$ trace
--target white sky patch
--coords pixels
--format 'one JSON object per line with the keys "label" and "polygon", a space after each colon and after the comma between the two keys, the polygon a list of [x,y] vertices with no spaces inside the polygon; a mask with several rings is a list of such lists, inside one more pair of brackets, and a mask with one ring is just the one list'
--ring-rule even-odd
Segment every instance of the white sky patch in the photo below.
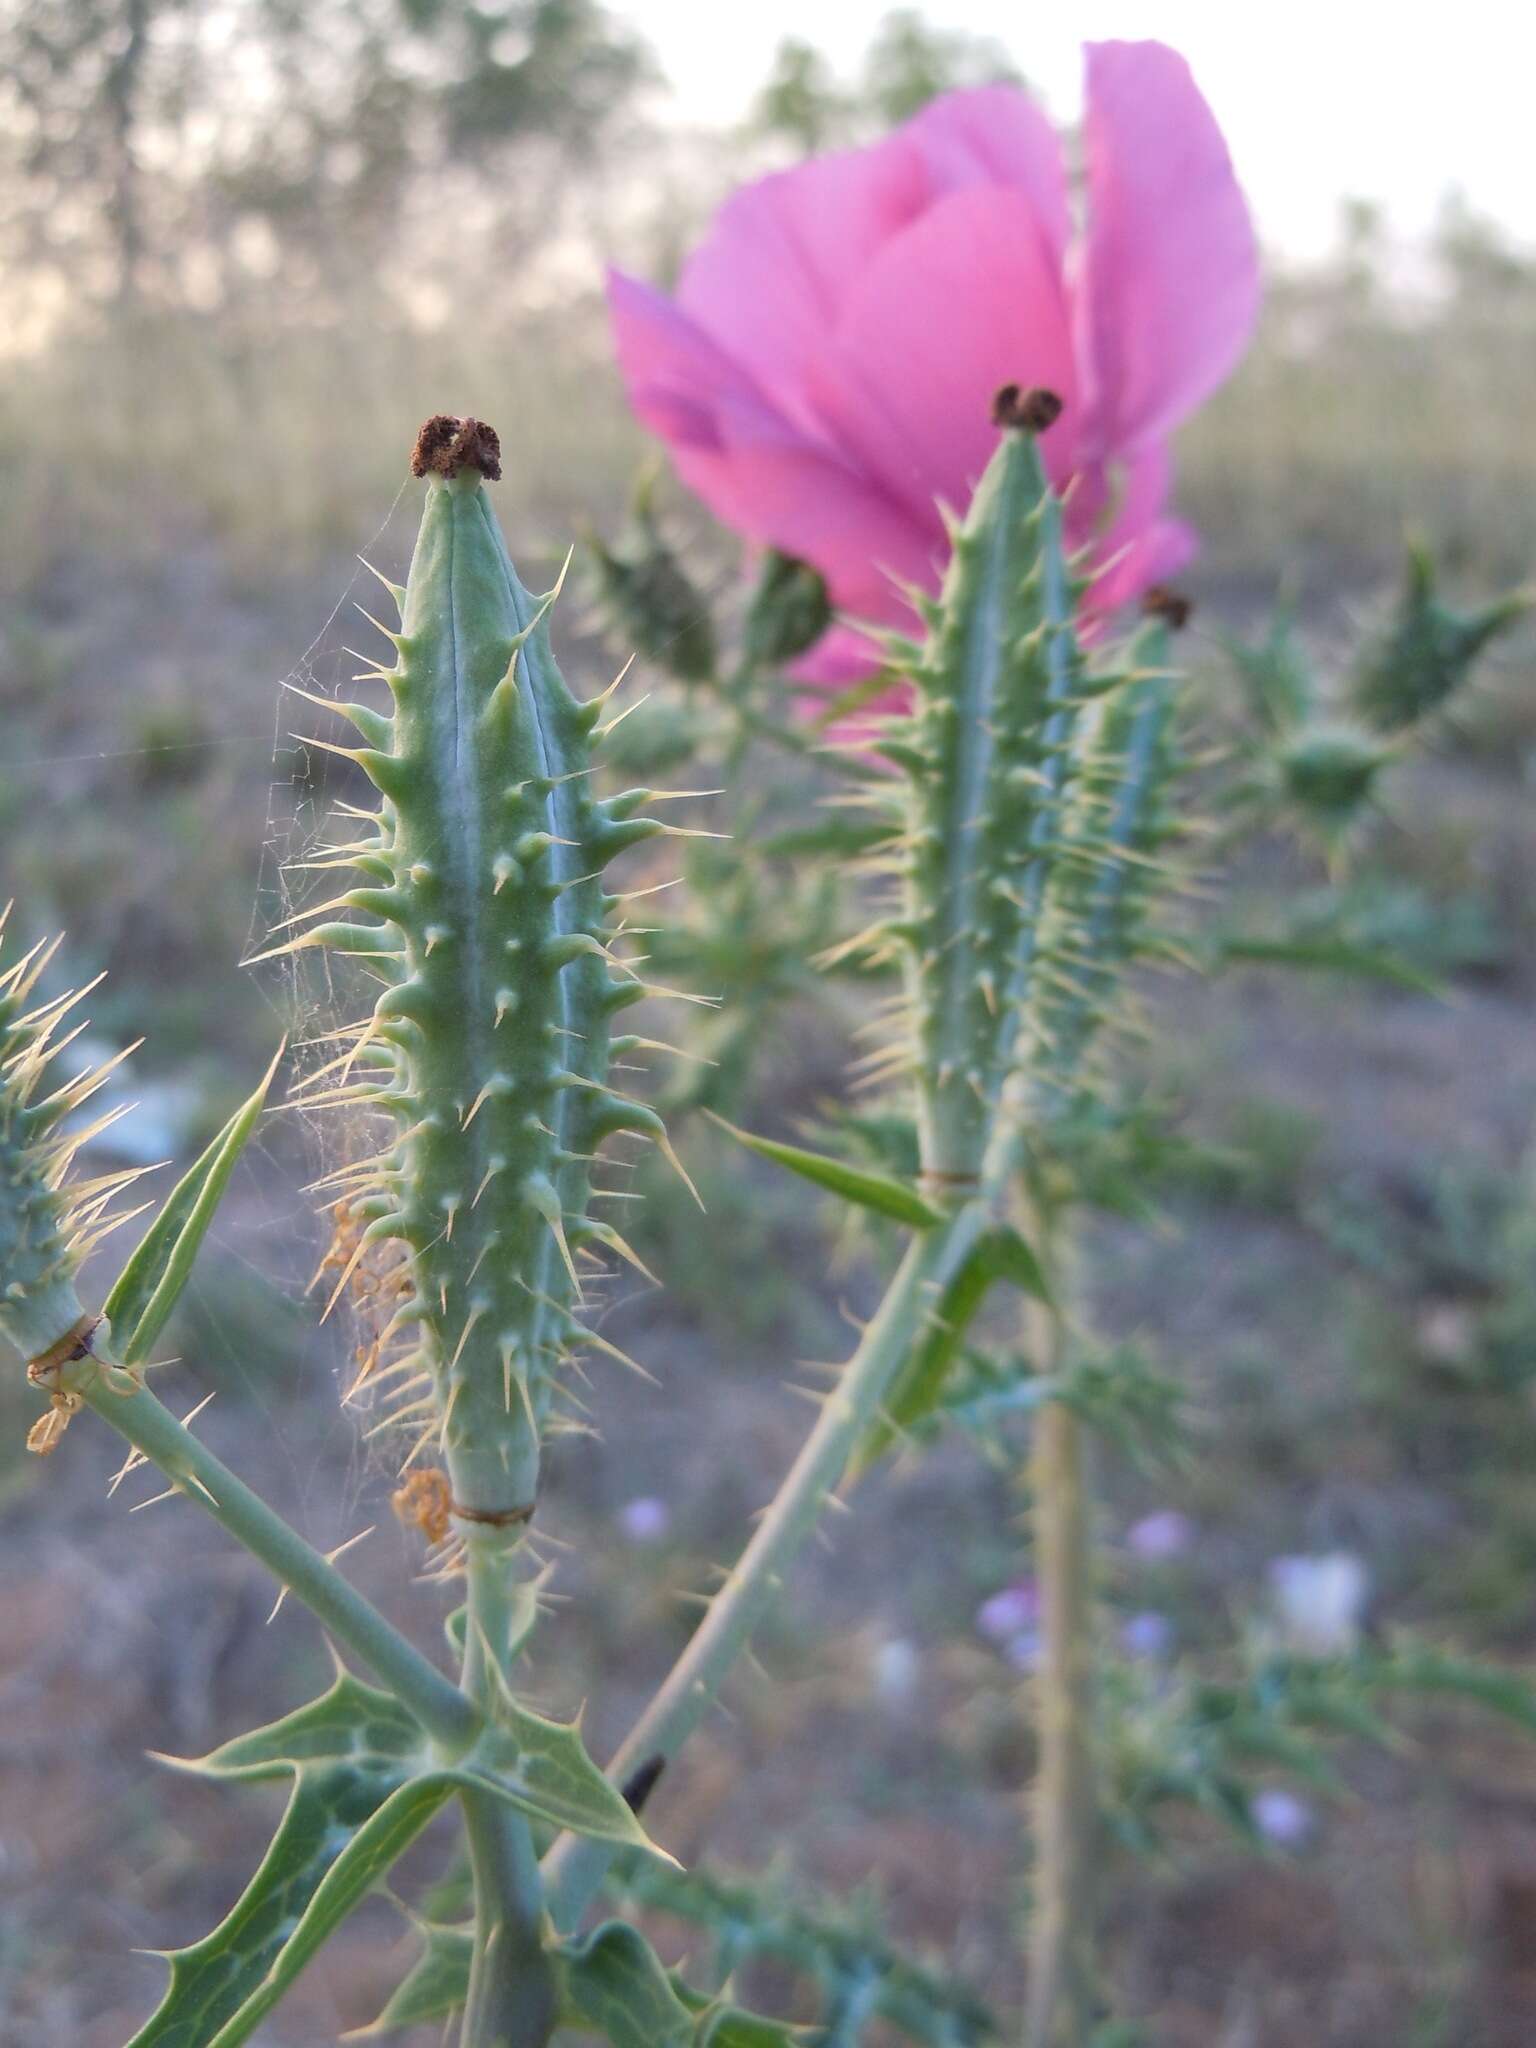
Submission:
{"label": "white sky patch", "polygon": [[[1184,53],[1223,126],[1266,242],[1290,256],[1313,256],[1333,245],[1340,201],[1347,196],[1380,201],[1396,234],[1414,238],[1430,228],[1444,193],[1455,187],[1523,244],[1536,245],[1536,146],[1530,112],[1531,83],[1536,74],[1536,10],[1513,0],[1460,0],[1451,10],[1400,0],[1293,0],[1269,8],[1231,0],[1033,0],[928,0],[922,11],[934,26],[996,36],[1057,115],[1071,116],[1079,101],[1080,43],[1090,39],[1156,37]],[[792,34],[812,40],[844,72],[852,71],[893,0],[779,0],[771,7],[743,7],[738,0],[628,0],[613,9],[649,37],[673,86],[676,114],[691,123],[720,124],[740,118],[764,78],[780,38]]]}

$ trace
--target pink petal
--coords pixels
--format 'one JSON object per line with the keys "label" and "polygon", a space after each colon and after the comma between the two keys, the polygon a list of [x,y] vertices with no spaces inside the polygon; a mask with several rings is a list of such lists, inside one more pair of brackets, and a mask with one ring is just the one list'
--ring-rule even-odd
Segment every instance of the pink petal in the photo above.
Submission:
{"label": "pink petal", "polygon": [[933,554],[943,535],[926,533],[873,479],[862,474],[826,440],[814,440],[776,408],[747,372],[661,294],[618,273],[609,275],[609,297],[620,364],[637,417],[667,443],[681,478],[738,534],[812,562],[826,578],[835,604],[862,617],[885,619],[903,613],[891,578],[930,584],[936,576]]}
{"label": "pink petal", "polygon": [[1083,623],[1091,638],[1098,638],[1106,615],[1137,599],[1149,586],[1175,575],[1198,551],[1193,529],[1163,516],[1171,481],[1171,465],[1166,442],[1153,442],[1122,463],[1089,462],[1076,474],[1066,503],[1066,532],[1070,548],[1087,551],[1093,579],[1083,605]]}
{"label": "pink petal", "polygon": [[1147,590],[1178,575],[1198,553],[1198,539],[1193,529],[1177,519],[1158,519],[1113,555],[1101,551],[1104,566],[1095,576],[1084,604],[1089,618],[1101,618],[1140,598]]}
{"label": "pink petal", "polygon": [[830,435],[929,532],[940,533],[933,503],[941,497],[962,512],[997,442],[990,406],[998,387],[1009,382],[1044,385],[1062,395],[1069,411],[1043,444],[1053,473],[1063,477],[1070,464],[1075,381],[1069,320],[1060,273],[1048,259],[1029,199],[1015,190],[975,185],[936,202],[917,222],[887,243],[851,291],[833,350],[812,374],[813,396]]}
{"label": "pink petal", "polygon": [[1069,234],[1068,195],[1060,145],[1052,124],[1027,94],[1014,86],[998,85],[947,93],[926,106],[903,131],[922,152],[935,196],[981,182],[1017,190],[1029,200],[1037,229],[1057,268],[1063,263]]}
{"label": "pink petal", "polygon": [[[796,660],[788,673],[805,688],[795,701],[795,711],[808,721],[826,715],[830,699],[875,674],[884,658],[879,645],[849,626],[835,623],[815,646]],[[841,743],[858,745],[868,740],[886,716],[906,710],[911,698],[910,684],[894,684],[834,723],[831,735]],[[901,615],[890,619],[891,624],[911,629],[914,616],[902,606]]]}
{"label": "pink petal", "polygon": [[721,451],[724,444],[720,415],[723,409],[758,420],[766,433],[778,417],[750,376],[722,349],[661,292],[616,270],[609,270],[606,283],[618,361],[634,409],[643,424],[677,450]]}
{"label": "pink petal", "polygon": [[683,269],[677,303],[742,364],[790,417],[802,416],[803,377],[808,361],[830,336],[852,282],[885,240],[913,219],[928,198],[924,158],[900,133],[868,149],[830,153],[736,191],[718,212],[708,236]]}
{"label": "pink petal", "polygon": [[[834,692],[844,689],[873,673],[880,665],[883,657],[878,645],[853,627],[845,624],[834,624],[811,649],[797,659],[791,671],[796,678],[818,689]],[[893,615],[880,623],[910,628],[916,617],[897,601],[893,606]]]}
{"label": "pink petal", "polygon": [[[898,590],[901,583],[935,588],[947,546],[941,530],[927,533],[877,485],[838,456],[804,441],[792,444],[739,433],[722,459],[723,486],[737,512],[736,530],[813,564],[825,578],[834,606],[860,620],[897,623],[909,616]],[[708,502],[714,503],[703,483],[688,479]]]}
{"label": "pink petal", "polygon": [[[1166,442],[1143,445],[1128,461],[1114,468],[1112,487],[1109,474],[1103,470],[1083,477],[1085,504],[1093,501],[1095,484],[1099,492],[1095,523],[1106,505],[1113,502],[1113,515],[1099,543],[1106,558],[1137,540],[1161,514],[1171,489],[1171,460]],[[1075,494],[1069,520],[1078,512]]]}
{"label": "pink petal", "polygon": [[1088,44],[1086,138],[1089,210],[1081,313],[1095,449],[1106,454],[1167,432],[1209,394],[1231,370],[1251,332],[1258,304],[1258,260],[1252,226],[1223,138],[1182,57],[1157,42]]}

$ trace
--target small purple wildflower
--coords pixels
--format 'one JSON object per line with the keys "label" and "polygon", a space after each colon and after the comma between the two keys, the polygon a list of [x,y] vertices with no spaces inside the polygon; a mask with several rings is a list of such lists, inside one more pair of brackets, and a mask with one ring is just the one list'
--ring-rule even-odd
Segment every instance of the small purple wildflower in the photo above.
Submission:
{"label": "small purple wildflower", "polygon": [[1033,1579],[1025,1579],[1008,1586],[989,1597],[976,1611],[975,1624],[979,1632],[993,1641],[1002,1642],[1037,1623],[1040,1606],[1038,1589]]}
{"label": "small purple wildflower", "polygon": [[635,1544],[652,1544],[662,1540],[670,1527],[671,1514],[667,1503],[656,1497],[645,1496],[632,1499],[619,1510],[616,1519],[619,1529],[628,1541]]}
{"label": "small purple wildflower", "polygon": [[1148,1610],[1127,1617],[1120,1629],[1120,1642],[1126,1654],[1134,1658],[1152,1661],[1161,1661],[1170,1655],[1174,1645],[1176,1632],[1172,1621],[1165,1613]]}
{"label": "small purple wildflower", "polygon": [[1126,1547],[1140,1560],[1150,1563],[1168,1562],[1182,1555],[1189,1549],[1194,1537],[1194,1525],[1188,1516],[1175,1508],[1153,1511],[1136,1522],[1126,1532]]}
{"label": "small purple wildflower", "polygon": [[1279,1788],[1271,1788],[1258,1792],[1250,1801],[1250,1815],[1260,1834],[1277,1847],[1293,1849],[1303,1846],[1313,1835],[1317,1825],[1315,1812],[1309,1804],[1290,1792]]}
{"label": "small purple wildflower", "polygon": [[1043,1653],[1043,1640],[1039,1626],[1029,1625],[1012,1634],[1003,1645],[1004,1653],[1009,1663],[1018,1671],[1028,1673],[1038,1669]]}

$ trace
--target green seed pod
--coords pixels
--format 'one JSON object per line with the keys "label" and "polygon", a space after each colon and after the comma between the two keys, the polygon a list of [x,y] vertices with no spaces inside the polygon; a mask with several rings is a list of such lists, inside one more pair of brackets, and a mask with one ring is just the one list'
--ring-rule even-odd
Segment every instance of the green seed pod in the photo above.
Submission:
{"label": "green seed pod", "polygon": [[977,1176],[1005,1082],[1015,1062],[1019,1021],[1034,973],[1043,892],[1075,766],[1073,740],[1087,703],[1104,684],[1085,675],[1073,620],[1082,587],[1067,561],[1060,508],[1045,476],[1036,439],[1061,409],[1049,393],[1020,394],[1011,387],[999,397],[998,422],[1007,429],[953,538],[953,555],[938,604],[923,601],[929,637],[897,664],[916,686],[917,708],[879,746],[909,775],[903,910],[892,932],[906,955],[906,980],[918,1057],[918,1124],[924,1171],[936,1185],[963,1185]]}
{"label": "green seed pod", "polygon": [[354,1257],[383,1242],[399,1248],[401,1299],[392,1328],[410,1332],[414,1362],[430,1381],[424,1437],[441,1436],[459,1533],[513,1542],[534,1508],[541,1436],[562,1359],[580,1337],[578,1260],[591,1244],[623,1242],[588,1214],[592,1160],[605,1135],[622,1128],[660,1135],[656,1113],[607,1085],[613,1014],[645,991],[609,952],[603,867],[620,850],[665,828],[637,814],[644,790],[600,801],[588,782],[600,703],[578,704],[555,666],[546,620],[554,595],[535,601],[518,580],[482,482],[500,475],[497,437],[479,423],[438,417],[424,427],[413,466],[427,481],[427,504],[401,608],[396,665],[384,673],[395,715],[340,704],[367,744],[350,752],[383,795],[373,833],[349,850],[364,879],[340,900],[356,917],[315,927],[301,941],[365,956],[386,987],[358,1032],[353,1081],[320,1100],[361,1102],[389,1118],[392,1133],[378,1157],[342,1174],[343,1200],[366,1226]]}

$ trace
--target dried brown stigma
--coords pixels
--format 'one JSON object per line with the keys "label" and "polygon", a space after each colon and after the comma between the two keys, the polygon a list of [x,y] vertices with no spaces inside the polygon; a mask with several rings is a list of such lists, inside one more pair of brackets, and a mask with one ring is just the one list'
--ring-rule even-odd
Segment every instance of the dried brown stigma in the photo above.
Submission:
{"label": "dried brown stigma", "polygon": [[1004,428],[1020,429],[1033,433],[1043,433],[1059,418],[1063,409],[1063,401],[1056,393],[1042,387],[1024,387],[1014,382],[1001,387],[995,394],[992,405],[992,424]]}
{"label": "dried brown stigma", "polygon": [[1144,592],[1141,602],[1142,613],[1148,618],[1162,620],[1174,631],[1182,630],[1188,623],[1193,613],[1193,601],[1185,595],[1161,584],[1153,584]]}
{"label": "dried brown stigma", "polygon": [[500,440],[494,428],[469,416],[462,418],[443,414],[431,416],[420,428],[411,458],[411,473],[418,478],[434,473],[449,479],[464,468],[472,468],[490,482],[501,479]]}

